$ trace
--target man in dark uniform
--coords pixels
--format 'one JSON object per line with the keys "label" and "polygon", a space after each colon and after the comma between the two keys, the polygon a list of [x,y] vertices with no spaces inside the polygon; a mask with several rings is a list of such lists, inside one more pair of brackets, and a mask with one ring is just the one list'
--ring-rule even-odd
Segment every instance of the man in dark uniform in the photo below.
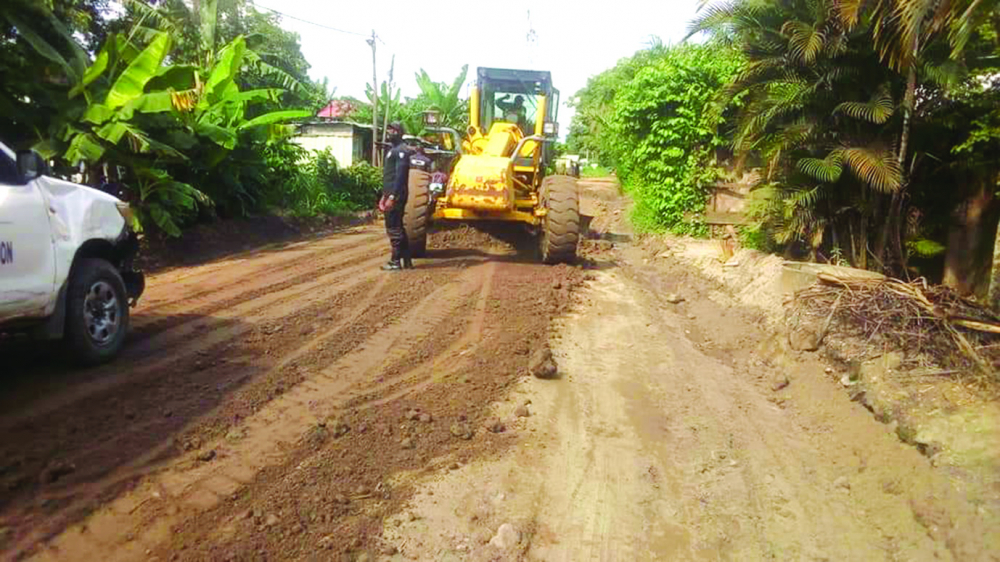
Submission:
{"label": "man in dark uniform", "polygon": [[383,190],[379,208],[384,214],[386,229],[390,242],[392,252],[390,261],[381,268],[387,271],[395,271],[413,267],[403,220],[407,200],[410,157],[409,151],[402,142],[403,126],[398,122],[392,122],[387,129],[391,147],[384,157],[383,174]]}

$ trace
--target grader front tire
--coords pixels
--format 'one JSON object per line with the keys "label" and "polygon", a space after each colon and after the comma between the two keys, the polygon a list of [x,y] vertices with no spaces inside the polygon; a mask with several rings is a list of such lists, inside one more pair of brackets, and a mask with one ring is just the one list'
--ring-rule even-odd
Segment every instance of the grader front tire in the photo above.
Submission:
{"label": "grader front tire", "polygon": [[544,178],[541,188],[541,202],[547,213],[543,220],[540,244],[542,261],[547,264],[568,263],[575,261],[576,257],[580,226],[579,203],[579,192],[576,178],[563,175],[555,175]]}
{"label": "grader front tire", "polygon": [[404,214],[404,228],[406,232],[412,257],[421,258],[426,255],[427,228],[429,220],[429,207],[430,197],[429,188],[431,177],[429,173],[421,170],[410,170],[408,181],[408,196]]}

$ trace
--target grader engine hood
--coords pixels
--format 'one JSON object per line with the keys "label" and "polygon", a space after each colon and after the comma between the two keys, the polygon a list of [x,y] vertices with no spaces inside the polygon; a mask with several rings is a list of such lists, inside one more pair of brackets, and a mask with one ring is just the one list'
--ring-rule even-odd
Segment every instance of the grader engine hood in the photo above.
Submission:
{"label": "grader engine hood", "polygon": [[465,155],[459,160],[449,181],[447,194],[449,207],[481,211],[505,211],[512,210],[514,206],[514,194],[512,162],[510,158],[504,157],[477,155]]}

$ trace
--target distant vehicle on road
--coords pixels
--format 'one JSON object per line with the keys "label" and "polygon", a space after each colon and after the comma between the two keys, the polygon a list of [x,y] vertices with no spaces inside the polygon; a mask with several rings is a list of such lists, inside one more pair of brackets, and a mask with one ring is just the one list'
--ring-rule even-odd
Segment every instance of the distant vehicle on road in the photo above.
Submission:
{"label": "distant vehicle on road", "polygon": [[41,156],[31,150],[16,153],[0,141],[0,334],[26,333],[38,339],[63,340],[78,362],[89,365],[107,362],[119,352],[128,330],[130,306],[134,305],[144,290],[144,275],[133,268],[133,259],[138,248],[137,236],[131,227],[132,212],[128,204],[108,193],[46,175],[47,167]]}

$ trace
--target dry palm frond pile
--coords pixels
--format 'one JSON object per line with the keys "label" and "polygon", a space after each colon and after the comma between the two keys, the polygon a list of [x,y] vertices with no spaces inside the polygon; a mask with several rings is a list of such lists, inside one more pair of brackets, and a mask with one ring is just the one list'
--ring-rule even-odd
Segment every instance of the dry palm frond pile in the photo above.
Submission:
{"label": "dry palm frond pile", "polygon": [[860,338],[869,345],[885,345],[905,351],[908,357],[929,358],[939,367],[973,375],[982,383],[1000,383],[997,371],[1000,360],[1000,316],[987,307],[958,295],[946,287],[929,285],[921,281],[909,283],[889,278],[858,278],[819,273],[819,282],[796,293],[796,314],[824,323],[823,336],[831,329]]}

